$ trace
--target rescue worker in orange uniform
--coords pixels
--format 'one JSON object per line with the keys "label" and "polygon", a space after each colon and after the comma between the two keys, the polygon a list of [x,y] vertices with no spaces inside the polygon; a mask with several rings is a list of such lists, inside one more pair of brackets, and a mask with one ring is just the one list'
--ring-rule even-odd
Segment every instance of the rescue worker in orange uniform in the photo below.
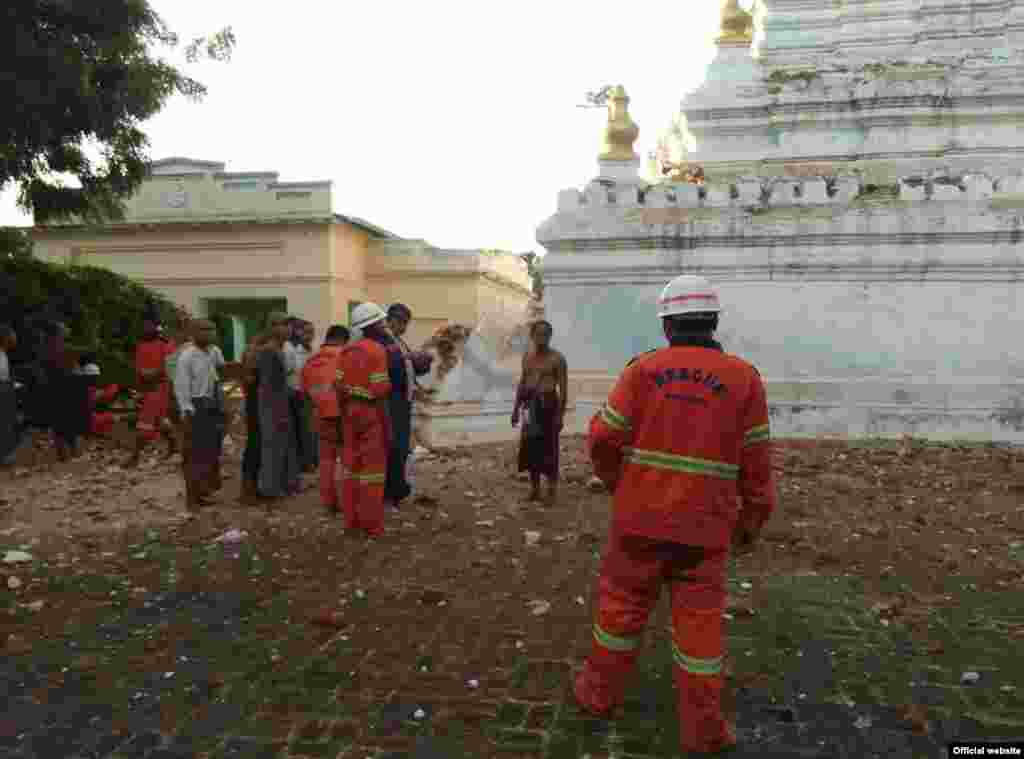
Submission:
{"label": "rescue worker in orange uniform", "polygon": [[592,651],[574,683],[575,698],[586,711],[607,717],[622,702],[627,679],[638,657],[641,636],[664,584],[670,587],[672,612],[672,645],[682,751],[713,754],[736,746],[735,728],[721,713],[725,572],[730,546],[747,551],[777,504],[770,455],[769,417],[763,381],[754,366],[724,351],[712,337],[721,311],[717,295],[705,278],[685,274],[671,281],[662,292],[657,308],[669,346],[635,357],[623,371],[602,410],[591,420],[588,447],[595,473],[614,496],[609,542],[599,574]]}
{"label": "rescue worker in orange uniform", "polygon": [[326,508],[336,513],[341,511],[336,484],[336,469],[342,441],[339,399],[335,384],[338,368],[338,360],[350,336],[349,330],[341,325],[333,325],[326,332],[324,342],[319,351],[308,360],[301,371],[301,388],[313,400],[319,440],[319,473],[321,501]]}
{"label": "rescue worker in orange uniform", "polygon": [[385,312],[376,303],[361,303],[352,312],[352,328],[361,330],[362,338],[346,346],[339,355],[336,379],[341,406],[342,432],[342,462],[345,477],[342,492],[342,503],[347,529],[363,529],[370,537],[381,537],[384,532],[384,490],[388,454],[391,438],[390,422],[387,405],[391,387],[385,343],[389,341]]}
{"label": "rescue worker in orange uniform", "polygon": [[101,406],[106,406],[112,403],[120,391],[120,386],[115,384],[99,386],[100,369],[97,363],[95,354],[85,353],[80,358],[80,374],[86,378],[90,416],[89,435],[107,437],[111,435],[115,424],[115,415],[108,410],[99,410]]}
{"label": "rescue worker in orange uniform", "polygon": [[139,465],[142,453],[146,446],[163,436],[168,445],[167,456],[172,456],[177,450],[177,444],[169,419],[172,389],[165,367],[166,359],[176,351],[175,344],[163,337],[155,317],[150,316],[143,320],[143,340],[137,345],[135,361],[138,387],[140,394],[138,408],[134,451],[126,466],[135,468]]}

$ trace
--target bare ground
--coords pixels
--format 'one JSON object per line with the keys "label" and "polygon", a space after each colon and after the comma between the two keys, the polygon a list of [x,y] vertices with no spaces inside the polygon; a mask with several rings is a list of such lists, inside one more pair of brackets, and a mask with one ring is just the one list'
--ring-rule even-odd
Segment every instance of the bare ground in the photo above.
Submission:
{"label": "bare ground", "polygon": [[[292,756],[366,756],[378,751],[411,751],[425,734],[452,741],[469,756],[569,756],[584,751],[591,731],[564,698],[570,667],[587,652],[594,575],[607,528],[609,497],[586,487],[590,472],[579,437],[564,440],[564,484],[559,502],[552,510],[523,503],[528,486],[514,471],[514,445],[488,445],[416,463],[416,500],[388,518],[387,536],[375,545],[345,534],[338,519],[321,510],[315,489],[269,508],[237,505],[237,456],[228,457],[224,503],[190,520],[183,514],[180,476],[173,462],[152,462],[134,474],[118,468],[124,452],[97,441],[80,461],[59,465],[23,457],[0,484],[0,550],[27,550],[33,561],[0,565],[8,613],[0,616],[0,638],[12,658],[52,657],[68,635],[90,640],[97,623],[142,609],[156,594],[224,592],[252,600],[245,628],[259,654],[211,643],[211,701],[198,707],[168,695],[160,709],[161,736],[180,736],[220,701],[244,705],[234,724],[196,749],[225,752],[224,737],[232,733]],[[1024,590],[1024,452],[988,446],[930,446],[906,440],[863,444],[779,441],[774,455],[781,503],[756,551],[732,566],[730,677],[734,685],[779,681],[791,661],[777,658],[788,644],[766,637],[786,620],[772,615],[791,601],[805,620],[819,619],[806,609],[820,608],[820,625],[864,642],[900,631],[933,660],[949,650],[949,672],[971,666],[971,656],[994,661],[1024,640],[1024,611],[999,611],[999,604]],[[199,635],[192,623],[167,611],[134,654],[97,644],[92,651],[110,694],[147,672],[174,671],[181,641]],[[1019,667],[998,682],[992,698],[930,708],[934,719],[973,710],[1004,724],[1018,706]],[[996,640],[953,654],[968,621],[946,621],[972,595],[989,603],[972,615],[986,618]],[[891,687],[868,686],[860,669],[821,698],[845,699],[852,691],[887,704],[903,703]],[[237,553],[213,542],[229,527],[249,532]],[[670,742],[651,733],[643,755],[666,755]],[[658,653],[646,674],[654,684],[669,671]],[[611,738],[603,732],[590,753],[597,757]],[[536,545],[528,545],[527,532],[540,533]]]}

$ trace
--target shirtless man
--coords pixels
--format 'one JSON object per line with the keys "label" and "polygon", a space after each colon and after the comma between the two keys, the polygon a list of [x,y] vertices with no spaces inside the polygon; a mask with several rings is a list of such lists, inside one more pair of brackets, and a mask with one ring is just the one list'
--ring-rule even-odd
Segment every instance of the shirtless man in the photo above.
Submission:
{"label": "shirtless man", "polygon": [[533,347],[523,358],[521,377],[511,420],[513,426],[518,426],[521,408],[527,409],[527,420],[522,430],[518,460],[518,472],[529,471],[532,486],[529,501],[540,501],[540,477],[545,475],[549,481],[548,504],[552,506],[556,502],[559,471],[559,434],[563,428],[567,397],[567,364],[563,355],[550,347],[552,328],[547,321],[537,321],[531,326],[530,333]]}

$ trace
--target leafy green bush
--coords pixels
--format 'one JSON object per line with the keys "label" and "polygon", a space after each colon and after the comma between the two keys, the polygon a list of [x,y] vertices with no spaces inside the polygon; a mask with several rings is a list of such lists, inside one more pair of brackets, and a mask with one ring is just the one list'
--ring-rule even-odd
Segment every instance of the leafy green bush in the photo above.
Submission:
{"label": "leafy green bush", "polygon": [[37,259],[12,258],[0,259],[0,322],[10,323],[18,333],[19,345],[12,358],[15,365],[31,361],[35,355],[36,329],[45,320],[63,320],[71,331],[66,343],[73,352],[95,351],[102,372],[101,382],[134,385],[134,348],[141,337],[143,317],[155,311],[168,332],[175,332],[188,317],[186,312],[162,296],[134,281],[103,268],[49,263]]}

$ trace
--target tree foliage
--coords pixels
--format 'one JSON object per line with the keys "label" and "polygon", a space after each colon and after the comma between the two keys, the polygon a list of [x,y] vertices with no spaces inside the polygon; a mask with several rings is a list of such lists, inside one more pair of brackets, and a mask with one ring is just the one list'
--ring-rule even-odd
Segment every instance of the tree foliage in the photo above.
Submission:
{"label": "tree foliage", "polygon": [[[0,12],[0,102],[6,105],[0,112],[0,191],[13,182],[19,186],[19,205],[42,223],[77,217],[89,222],[123,218],[122,203],[138,187],[146,174],[148,141],[141,124],[161,110],[176,93],[197,101],[206,93],[204,86],[155,54],[155,48],[176,48],[180,41],[145,0],[5,0]],[[214,35],[194,39],[184,48],[187,62],[204,56],[217,60],[228,60],[236,42],[230,26]],[[92,160],[86,152],[90,145],[97,147],[101,160]],[[60,177],[74,177],[81,187],[69,187]]]}
{"label": "tree foliage", "polygon": [[17,227],[0,227],[0,259],[9,258],[27,259],[32,257],[33,245],[25,229]]}
{"label": "tree foliage", "polygon": [[522,254],[520,257],[527,265],[529,274],[532,281],[532,288],[534,295],[538,298],[543,297],[544,286],[539,256],[534,251],[526,254]]}
{"label": "tree foliage", "polygon": [[134,384],[134,347],[141,338],[143,317],[155,316],[173,333],[188,318],[188,314],[166,299],[132,280],[103,268],[54,264],[31,258],[0,258],[0,323],[10,323],[18,333],[19,343],[13,358],[15,365],[34,361],[39,331],[46,322],[63,321],[71,330],[66,344],[73,350],[97,352],[105,381],[126,385]]}

